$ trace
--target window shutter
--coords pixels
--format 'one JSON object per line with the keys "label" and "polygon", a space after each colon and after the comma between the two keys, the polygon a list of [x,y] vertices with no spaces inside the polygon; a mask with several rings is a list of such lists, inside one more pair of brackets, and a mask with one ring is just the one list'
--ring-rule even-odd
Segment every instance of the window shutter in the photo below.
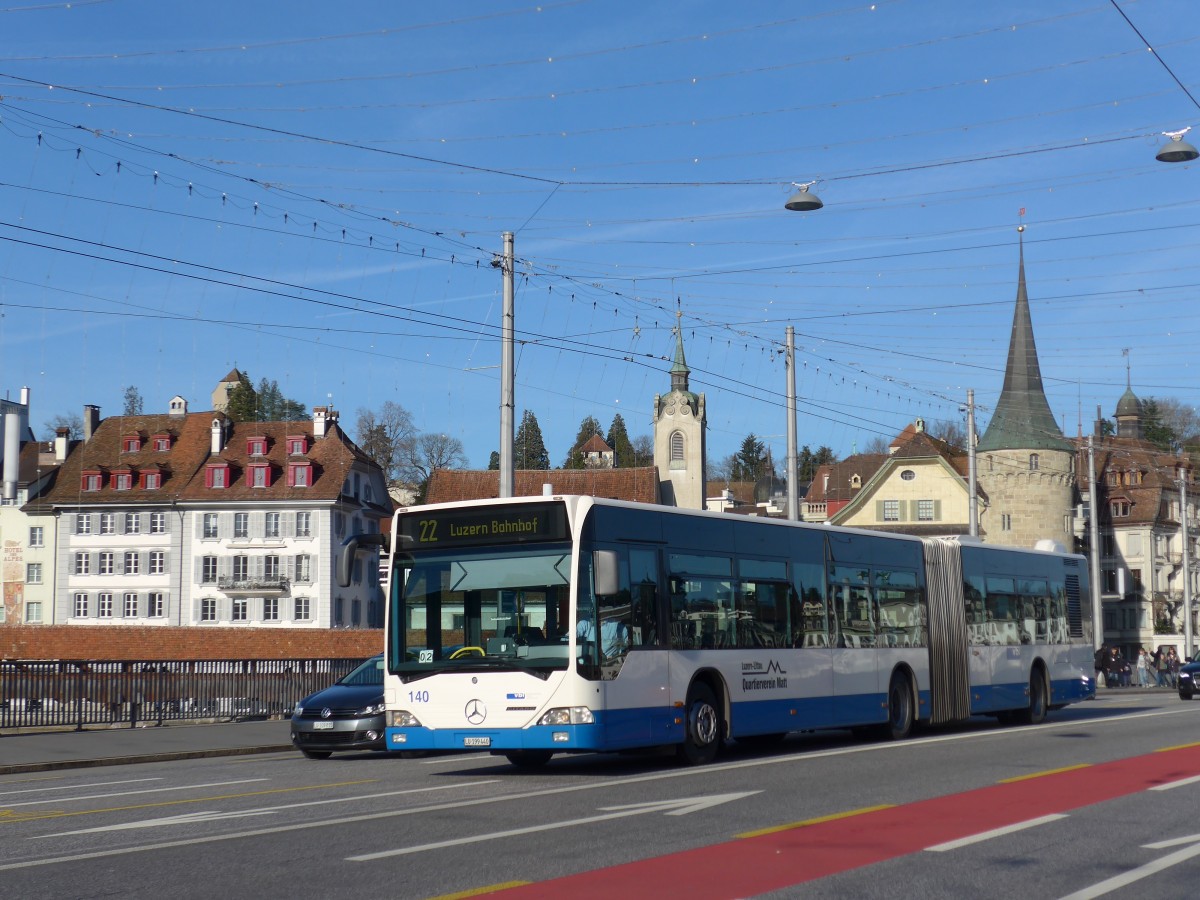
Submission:
{"label": "window shutter", "polygon": [[880,500],[875,503],[876,508],[875,517],[877,522],[883,522],[885,514],[884,507],[884,502]]}
{"label": "window shutter", "polygon": [[940,500],[934,500],[933,505],[933,517],[935,521],[941,521],[942,517],[941,509],[942,501]]}
{"label": "window shutter", "polygon": [[919,521],[919,510],[918,505],[919,501],[915,500],[908,501],[909,510],[908,515],[910,520],[915,521]]}
{"label": "window shutter", "polygon": [[899,511],[898,510],[899,521],[904,522],[909,520],[906,514],[906,504],[902,501],[898,503]]}

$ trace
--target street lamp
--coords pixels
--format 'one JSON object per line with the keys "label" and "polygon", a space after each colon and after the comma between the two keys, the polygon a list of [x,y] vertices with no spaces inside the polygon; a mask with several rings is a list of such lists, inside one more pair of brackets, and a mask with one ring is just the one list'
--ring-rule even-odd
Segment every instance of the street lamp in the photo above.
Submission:
{"label": "street lamp", "polygon": [[823,208],[823,202],[813,193],[808,190],[816,181],[801,184],[796,182],[792,185],[800,190],[792,196],[785,204],[785,209],[792,211],[810,212]]}
{"label": "street lamp", "polygon": [[1156,153],[1156,159],[1163,162],[1186,162],[1194,160],[1200,157],[1200,152],[1193,145],[1184,141],[1182,136],[1192,129],[1189,127],[1175,132],[1163,132],[1163,135],[1171,139]]}

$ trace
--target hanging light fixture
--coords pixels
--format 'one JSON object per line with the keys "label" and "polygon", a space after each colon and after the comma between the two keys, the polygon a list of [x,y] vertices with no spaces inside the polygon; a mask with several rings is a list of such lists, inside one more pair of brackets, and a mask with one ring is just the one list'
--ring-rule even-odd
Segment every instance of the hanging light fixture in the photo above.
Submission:
{"label": "hanging light fixture", "polygon": [[1156,159],[1163,162],[1186,162],[1194,160],[1200,157],[1200,152],[1191,144],[1183,140],[1183,136],[1192,129],[1188,127],[1176,132],[1163,132],[1163,135],[1171,139],[1156,153]]}
{"label": "hanging light fixture", "polygon": [[813,193],[808,190],[816,181],[805,183],[792,183],[800,189],[785,203],[785,209],[792,211],[800,211],[804,212],[818,210],[823,207],[822,201]]}

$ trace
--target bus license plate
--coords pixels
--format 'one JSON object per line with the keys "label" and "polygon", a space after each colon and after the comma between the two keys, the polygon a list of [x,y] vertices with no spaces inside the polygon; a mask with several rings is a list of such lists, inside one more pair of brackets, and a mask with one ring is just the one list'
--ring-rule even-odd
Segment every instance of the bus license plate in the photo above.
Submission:
{"label": "bus license plate", "polygon": [[463,745],[469,747],[473,746],[480,747],[485,747],[490,746],[490,737],[464,737],[463,741]]}
{"label": "bus license plate", "polygon": [[313,730],[332,730],[334,727],[334,723],[329,721],[320,721],[313,723]]}

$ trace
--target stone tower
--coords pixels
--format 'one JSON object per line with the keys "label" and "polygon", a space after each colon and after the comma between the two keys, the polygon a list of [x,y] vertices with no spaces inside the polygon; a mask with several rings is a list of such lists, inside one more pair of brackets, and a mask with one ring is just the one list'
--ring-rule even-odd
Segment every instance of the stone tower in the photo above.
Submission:
{"label": "stone tower", "polygon": [[1074,449],[1057,424],[1045,396],[1035,344],[1026,287],[1022,237],[1020,247],[1017,295],[1003,388],[991,420],[977,447],[977,478],[988,502],[980,518],[981,533],[988,543],[1031,548],[1038,540],[1049,538],[1070,546],[1069,523],[1074,491]]}
{"label": "stone tower", "polygon": [[705,509],[706,428],[705,395],[690,392],[688,378],[690,373],[685,360],[681,327],[677,313],[675,358],[670,370],[671,388],[667,394],[654,396],[653,410],[654,460],[660,481],[660,499],[663,504],[696,509]]}

